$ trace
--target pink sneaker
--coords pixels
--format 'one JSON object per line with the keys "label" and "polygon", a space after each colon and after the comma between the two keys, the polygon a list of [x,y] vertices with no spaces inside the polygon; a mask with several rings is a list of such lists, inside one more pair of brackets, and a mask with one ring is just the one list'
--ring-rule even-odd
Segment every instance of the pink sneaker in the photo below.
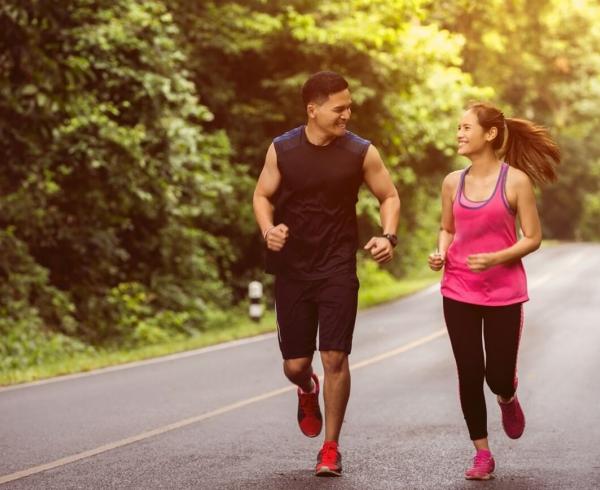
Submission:
{"label": "pink sneaker", "polygon": [[481,450],[477,450],[476,454],[473,460],[473,465],[465,473],[465,478],[471,480],[488,480],[494,476],[492,474],[495,468],[495,462],[491,453],[489,450],[479,449]]}
{"label": "pink sneaker", "polygon": [[515,395],[512,401],[507,403],[504,403],[499,400],[498,401],[502,414],[502,422],[504,430],[508,437],[512,439],[518,439],[523,434],[525,426],[525,417],[516,395]]}

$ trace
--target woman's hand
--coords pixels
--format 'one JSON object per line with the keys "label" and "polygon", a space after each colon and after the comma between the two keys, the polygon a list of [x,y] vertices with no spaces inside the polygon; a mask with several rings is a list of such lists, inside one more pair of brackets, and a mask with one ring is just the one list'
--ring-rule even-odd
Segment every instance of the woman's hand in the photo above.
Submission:
{"label": "woman's hand", "polygon": [[434,252],[428,256],[428,262],[430,269],[434,271],[438,271],[442,269],[445,263],[445,259],[444,255],[438,252]]}
{"label": "woman's hand", "polygon": [[496,254],[492,253],[482,253],[478,254],[473,254],[467,257],[467,264],[470,270],[474,272],[479,272],[484,271],[488,269],[493,266],[497,265]]}

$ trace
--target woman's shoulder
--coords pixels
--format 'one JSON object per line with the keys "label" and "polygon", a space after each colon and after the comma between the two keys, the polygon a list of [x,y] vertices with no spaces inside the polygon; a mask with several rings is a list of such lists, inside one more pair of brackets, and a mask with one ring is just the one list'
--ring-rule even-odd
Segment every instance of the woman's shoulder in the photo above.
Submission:
{"label": "woman's shoulder", "polygon": [[507,185],[516,187],[527,186],[532,186],[532,181],[530,177],[523,171],[515,167],[509,165],[507,172]]}
{"label": "woman's shoulder", "polygon": [[442,196],[453,196],[456,192],[460,181],[462,170],[458,170],[449,173],[445,177],[442,183]]}
{"label": "woman's shoulder", "polygon": [[456,170],[446,175],[443,181],[443,186],[456,186],[460,180],[463,170]]}

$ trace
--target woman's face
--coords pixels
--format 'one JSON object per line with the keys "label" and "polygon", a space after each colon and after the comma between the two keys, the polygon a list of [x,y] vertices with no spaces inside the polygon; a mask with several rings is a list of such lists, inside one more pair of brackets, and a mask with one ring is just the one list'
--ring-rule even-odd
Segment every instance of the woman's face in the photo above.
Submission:
{"label": "woman's face", "polygon": [[464,114],[458,126],[457,136],[458,148],[458,154],[466,156],[472,155],[480,152],[485,148],[486,144],[489,144],[493,138],[491,133],[494,128],[489,131],[485,131],[483,127],[479,124],[477,116],[472,110],[468,110]]}

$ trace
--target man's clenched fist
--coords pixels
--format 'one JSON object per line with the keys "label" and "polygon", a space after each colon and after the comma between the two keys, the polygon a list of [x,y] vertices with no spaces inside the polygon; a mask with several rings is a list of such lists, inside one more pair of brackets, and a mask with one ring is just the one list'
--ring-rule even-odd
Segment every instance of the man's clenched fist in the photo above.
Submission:
{"label": "man's clenched fist", "polygon": [[264,238],[268,249],[277,252],[281,250],[284,246],[288,238],[289,234],[289,230],[287,226],[283,223],[276,226],[273,226],[266,231],[264,235]]}
{"label": "man's clenched fist", "polygon": [[381,263],[386,263],[392,260],[393,254],[393,247],[388,239],[384,237],[372,237],[364,247],[364,249],[370,251],[372,257],[376,262]]}

